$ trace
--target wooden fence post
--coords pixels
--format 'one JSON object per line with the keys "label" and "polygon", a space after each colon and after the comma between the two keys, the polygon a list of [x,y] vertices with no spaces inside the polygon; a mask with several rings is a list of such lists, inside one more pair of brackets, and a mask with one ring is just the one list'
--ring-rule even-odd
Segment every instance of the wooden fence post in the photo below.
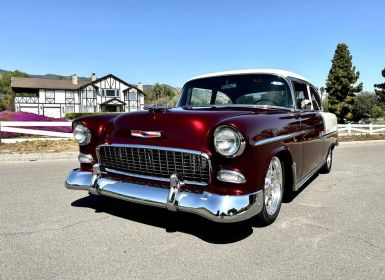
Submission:
{"label": "wooden fence post", "polygon": [[369,128],[369,134],[372,135],[373,133],[373,125],[374,124],[370,123]]}
{"label": "wooden fence post", "polygon": [[348,123],[347,127],[348,131],[348,135],[351,136],[351,123]]}

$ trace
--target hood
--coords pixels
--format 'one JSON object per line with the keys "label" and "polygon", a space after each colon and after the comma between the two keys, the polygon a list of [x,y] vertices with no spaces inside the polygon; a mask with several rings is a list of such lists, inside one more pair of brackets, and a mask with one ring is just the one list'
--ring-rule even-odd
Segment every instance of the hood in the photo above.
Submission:
{"label": "hood", "polygon": [[[131,144],[171,147],[209,152],[208,146],[210,142],[209,138],[213,129],[220,123],[232,117],[250,114],[256,114],[255,110],[249,110],[246,108],[231,108],[223,109],[215,108],[203,109],[181,108],[174,108],[163,111],[143,111],[123,114],[117,117],[114,121],[113,129],[106,138],[108,143]],[[131,130],[148,131],[161,132],[160,138],[142,138],[131,136]]]}

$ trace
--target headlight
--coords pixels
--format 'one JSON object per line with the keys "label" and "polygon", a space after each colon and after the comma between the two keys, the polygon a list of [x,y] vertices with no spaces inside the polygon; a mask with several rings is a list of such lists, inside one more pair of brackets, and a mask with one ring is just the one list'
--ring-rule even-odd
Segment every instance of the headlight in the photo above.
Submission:
{"label": "headlight", "polygon": [[240,132],[233,128],[228,126],[222,126],[217,128],[214,132],[214,145],[217,152],[223,156],[232,158],[240,155],[244,151],[245,145],[245,141],[243,137]]}
{"label": "headlight", "polygon": [[75,140],[77,141],[79,145],[88,145],[91,139],[91,134],[88,128],[85,126],[79,123],[78,123],[74,125],[74,127],[73,132]]}

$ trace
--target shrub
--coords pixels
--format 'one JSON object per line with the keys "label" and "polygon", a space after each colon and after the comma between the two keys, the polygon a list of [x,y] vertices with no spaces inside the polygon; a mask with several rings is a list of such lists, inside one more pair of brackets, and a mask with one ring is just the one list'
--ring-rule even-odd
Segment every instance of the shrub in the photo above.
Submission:
{"label": "shrub", "polygon": [[93,115],[102,114],[109,114],[105,112],[83,112],[81,113],[67,113],[65,114],[65,118],[68,119],[72,120],[83,116]]}

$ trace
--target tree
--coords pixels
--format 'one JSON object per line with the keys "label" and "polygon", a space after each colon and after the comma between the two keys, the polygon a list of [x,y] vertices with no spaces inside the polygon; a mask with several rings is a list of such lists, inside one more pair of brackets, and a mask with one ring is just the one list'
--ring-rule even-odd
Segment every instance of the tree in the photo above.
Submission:
{"label": "tree", "polygon": [[353,119],[352,111],[354,102],[354,93],[362,91],[362,83],[355,85],[359,78],[359,73],[352,64],[352,58],[346,44],[341,43],[337,45],[332,62],[332,66],[329,72],[326,84],[326,90],[328,94],[328,100],[329,104],[328,108],[330,112],[336,114],[339,123],[344,123]]}
{"label": "tree", "polygon": [[176,100],[177,92],[173,89],[170,87],[166,85],[162,85],[158,83],[156,83],[153,87],[147,88],[144,90],[145,96],[145,104],[148,105],[155,104],[159,105],[168,104],[172,106],[176,105]]}
{"label": "tree", "polygon": [[6,109],[11,110],[13,107],[13,92],[11,86],[11,78],[14,77],[29,77],[26,73],[16,70],[12,72],[7,72],[0,76],[0,110],[4,110]]}
{"label": "tree", "polygon": [[[381,103],[381,107],[385,110],[385,82],[381,84],[376,84],[374,85],[376,94],[379,98]],[[382,71],[382,75],[385,79],[385,67]]]}
{"label": "tree", "polygon": [[377,95],[373,93],[365,92],[364,92],[354,96],[355,100],[352,111],[353,115],[353,119],[354,121],[358,121],[362,119],[376,119],[381,117],[384,116],[384,112],[379,105],[379,99]]}

